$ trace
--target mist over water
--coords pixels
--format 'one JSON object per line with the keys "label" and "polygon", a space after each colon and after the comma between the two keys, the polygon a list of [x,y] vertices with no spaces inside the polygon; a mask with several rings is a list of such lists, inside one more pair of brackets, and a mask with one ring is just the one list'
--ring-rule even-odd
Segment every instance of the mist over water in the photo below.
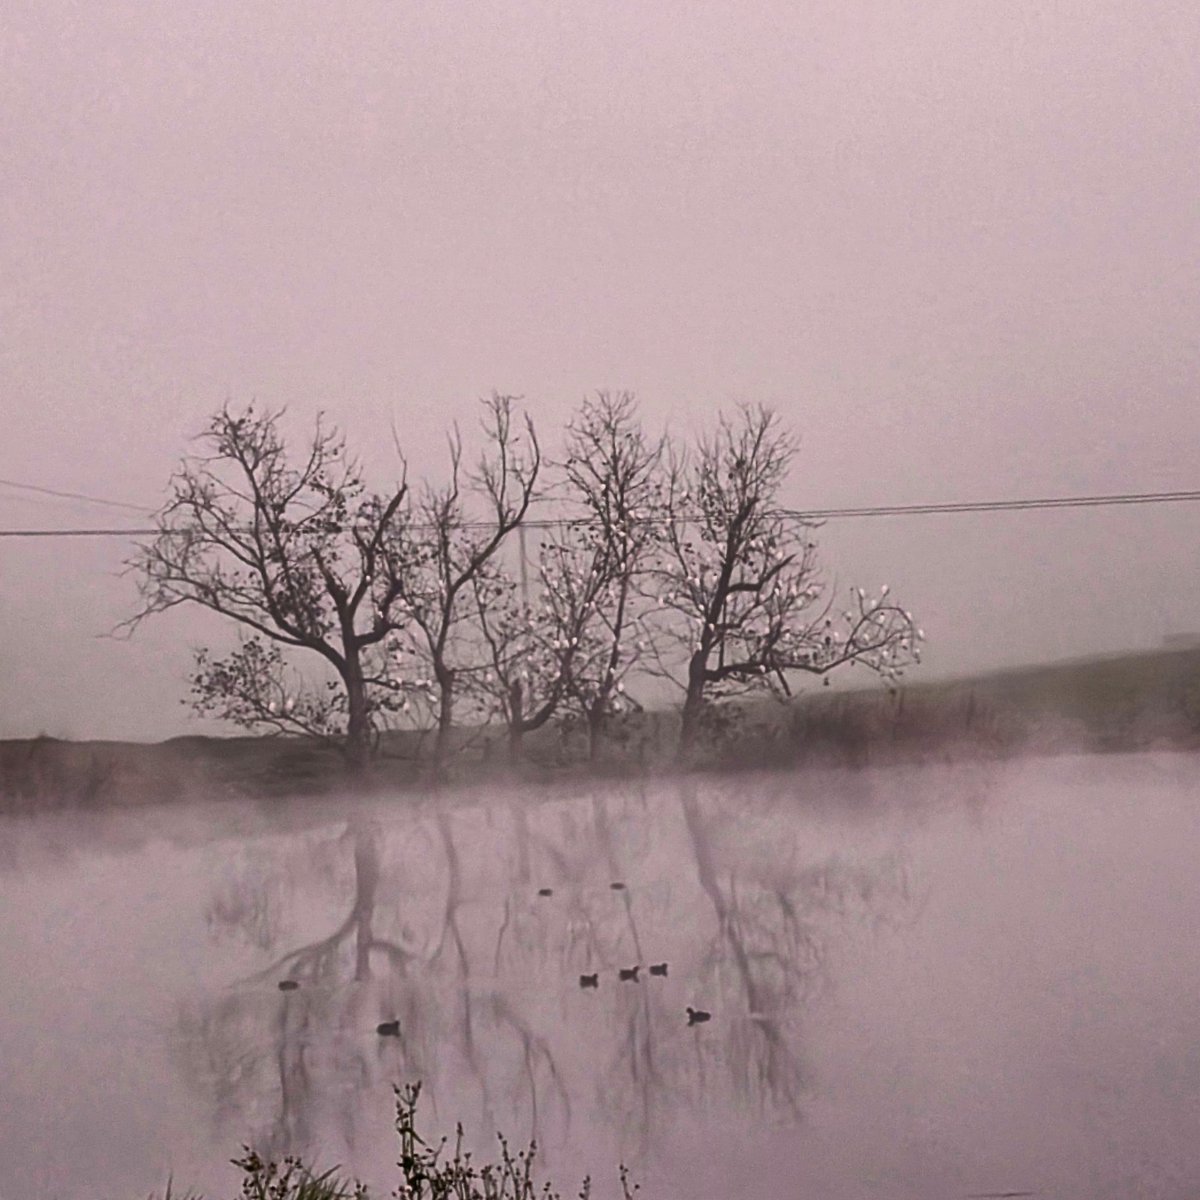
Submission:
{"label": "mist over water", "polygon": [[[248,1141],[265,1154],[300,1152],[323,1167],[339,1162],[387,1195],[396,1182],[391,1085],[422,1080],[422,1130],[449,1134],[461,1119],[474,1149],[490,1152],[498,1128],[516,1144],[536,1135],[542,1163],[567,1195],[590,1173],[600,1196],[615,1194],[617,1161],[629,1162],[647,1197],[948,1197],[1011,1189],[1058,1197],[1191,1196],[1200,1177],[1200,950],[1194,757],[1149,754],[577,786],[560,790],[497,788],[342,805],[322,802],[271,808],[234,802],[142,813],[6,819],[0,832],[0,1196],[121,1199],[163,1188],[168,1175],[215,1198],[237,1190],[229,1160]],[[689,1027],[686,1007],[710,1011],[712,1020]],[[394,1020],[401,1036],[379,1036],[377,1025]]]}

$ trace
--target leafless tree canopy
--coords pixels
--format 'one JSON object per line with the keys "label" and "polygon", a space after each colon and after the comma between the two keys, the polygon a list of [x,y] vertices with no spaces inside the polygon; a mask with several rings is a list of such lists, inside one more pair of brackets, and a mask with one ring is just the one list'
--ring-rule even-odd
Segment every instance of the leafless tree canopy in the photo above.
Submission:
{"label": "leafless tree canopy", "polygon": [[626,680],[648,654],[654,630],[645,624],[642,585],[661,534],[657,509],[662,490],[663,439],[649,440],[639,421],[631,393],[601,393],[585,403],[569,430],[565,467],[569,499],[584,511],[583,525],[591,549],[590,590],[595,612],[594,654],[580,660],[571,676],[571,695],[588,728],[590,757],[596,758],[599,739],[610,719],[633,701],[623,696]]}
{"label": "leafless tree canopy", "polygon": [[[372,675],[371,653],[396,628],[407,543],[408,489],[402,462],[400,481],[387,494],[369,492],[342,436],[319,419],[298,466],[293,464],[281,428],[283,411],[258,411],[252,406],[241,412],[222,408],[199,437],[199,452],[185,458],[170,483],[171,497],[157,516],[158,536],[139,546],[131,565],[139,578],[142,605],[130,624],[185,603],[198,604],[234,621],[249,636],[231,658],[216,662],[202,652],[195,677],[198,704],[238,722],[298,730],[340,739],[352,767],[365,764],[375,711],[387,703],[385,682]],[[331,699],[287,686],[280,646],[316,653],[331,667],[342,689]]]}
{"label": "leafless tree canopy", "polygon": [[[386,493],[370,492],[341,435],[319,419],[300,456],[291,457],[282,432],[283,412],[221,409],[175,474],[153,539],[141,545],[131,565],[140,580],[141,606],[129,625],[182,604],[197,604],[233,621],[243,637],[226,657],[197,652],[191,699],[196,708],[242,725],[317,736],[342,747],[352,768],[363,768],[385,717],[421,713],[435,732],[435,769],[446,763],[456,718],[504,719],[514,757],[524,734],[557,719],[585,728],[592,759],[620,716],[640,708],[630,691],[655,676],[671,679],[683,692],[680,756],[687,757],[705,720],[728,710],[721,702],[753,692],[789,696],[795,674],[823,676],[846,663],[863,663],[890,684],[919,653],[920,632],[884,588],[876,598],[858,589],[838,614],[816,559],[815,524],[782,508],[781,493],[799,444],[770,408],[742,406],[690,445],[646,436],[631,393],[600,393],[584,401],[570,425],[551,487],[545,489],[541,448],[531,419],[517,415],[515,398],[496,394],[484,403],[481,451],[472,469],[465,469],[462,438],[452,431],[448,480],[410,494],[401,454],[400,481]],[[532,582],[528,577],[526,529],[532,504],[555,500],[558,518],[540,525]],[[326,680],[316,684],[290,660],[297,649],[323,660]],[[514,534],[520,534],[520,578],[514,569]]]}
{"label": "leafless tree canopy", "polygon": [[660,488],[661,443],[650,443],[639,425],[631,393],[601,393],[584,401],[567,431],[566,454],[554,494],[565,518],[542,535],[537,558],[537,596],[532,599],[508,572],[476,581],[476,618],[485,646],[486,669],[476,682],[507,723],[513,755],[519,753],[520,738],[557,715],[584,723],[593,759],[608,720],[635,704],[625,693],[625,679],[636,669],[651,633],[641,624],[642,606],[638,589],[656,538],[655,501]]}
{"label": "leafless tree canopy", "polygon": [[742,406],[732,418],[721,417],[715,432],[699,441],[693,453],[676,452],[671,456],[666,493],[666,542],[659,564],[660,604],[668,616],[664,629],[677,648],[672,660],[686,663],[681,679],[666,665],[664,669],[684,690],[681,754],[691,749],[706,709],[717,699],[758,689],[790,694],[789,673],[824,674],[848,662],[861,662],[891,678],[902,669],[915,645],[916,632],[907,613],[882,599],[869,602],[858,592],[858,613],[844,613],[836,624],[815,555],[814,523],[781,510],[779,494],[798,444],[770,408]]}
{"label": "leafless tree canopy", "polygon": [[427,485],[416,505],[419,530],[414,533],[409,571],[398,578],[399,596],[410,621],[408,647],[429,670],[425,683],[436,713],[435,763],[440,767],[446,755],[456,699],[463,694],[468,676],[481,670],[479,656],[463,626],[471,614],[471,598],[485,595],[498,575],[497,555],[511,534],[522,525],[536,494],[541,466],[541,453],[533,423],[526,415],[521,426],[514,423],[514,397],[495,395],[486,403],[483,424],[486,445],[473,472],[463,478],[461,440],[456,430],[450,438],[450,481],[441,487]]}

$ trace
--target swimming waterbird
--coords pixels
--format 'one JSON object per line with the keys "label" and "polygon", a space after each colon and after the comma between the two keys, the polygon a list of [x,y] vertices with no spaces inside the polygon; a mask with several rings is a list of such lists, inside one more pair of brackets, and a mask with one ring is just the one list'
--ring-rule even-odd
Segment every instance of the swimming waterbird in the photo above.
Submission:
{"label": "swimming waterbird", "polygon": [[686,1009],[689,1027],[697,1024],[709,1021],[711,1018],[711,1013],[703,1010],[697,1010],[689,1006]]}
{"label": "swimming waterbird", "polygon": [[380,1036],[391,1037],[400,1037],[400,1024],[398,1020],[392,1020],[392,1021],[380,1023],[377,1027],[377,1032]]}
{"label": "swimming waterbird", "polygon": [[637,982],[640,964],[631,968],[625,969],[626,968],[619,969],[619,977],[621,981],[628,981]]}
{"label": "swimming waterbird", "polygon": [[589,975],[585,974],[581,974],[579,978],[580,988],[598,988],[598,973],[594,973]]}
{"label": "swimming waterbird", "polygon": [[666,977],[668,974],[668,964],[665,962],[649,966],[649,974],[652,976]]}

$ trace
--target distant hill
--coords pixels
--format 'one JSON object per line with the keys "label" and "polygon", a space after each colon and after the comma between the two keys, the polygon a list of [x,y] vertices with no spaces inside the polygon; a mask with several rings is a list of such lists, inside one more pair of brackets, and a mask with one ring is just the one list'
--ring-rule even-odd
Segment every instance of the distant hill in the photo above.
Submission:
{"label": "distant hill", "polygon": [[906,683],[892,696],[874,683],[861,689],[826,692],[811,690],[784,707],[758,704],[747,715],[746,752],[803,762],[815,755],[857,761],[966,754],[1042,753],[1069,750],[1101,752],[1163,746],[1200,747],[1200,646],[1185,646],[1016,667],[967,677]]}

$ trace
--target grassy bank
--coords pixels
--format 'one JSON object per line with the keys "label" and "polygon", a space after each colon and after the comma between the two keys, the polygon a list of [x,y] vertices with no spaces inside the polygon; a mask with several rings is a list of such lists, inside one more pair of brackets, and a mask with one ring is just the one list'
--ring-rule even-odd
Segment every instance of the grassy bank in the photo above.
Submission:
{"label": "grassy bank", "polygon": [[[699,766],[709,769],[883,764],[1068,751],[1104,752],[1166,746],[1188,749],[1200,747],[1200,647],[1033,666],[954,680],[907,684],[892,696],[874,683],[854,692],[813,689],[788,704],[764,702],[728,709],[708,732]],[[0,811],[131,806],[198,798],[316,796],[347,788],[341,758],[332,750],[297,739],[182,737],[161,743],[73,742],[44,737],[0,742]],[[548,729],[526,738],[526,760],[514,769],[504,761],[502,729],[463,730],[451,772],[458,783],[471,783],[513,773],[531,783],[584,776],[656,773],[672,769],[678,718],[671,712],[648,712],[626,721],[599,763],[588,764],[582,742]],[[367,789],[388,792],[413,792],[426,786],[428,739],[410,731],[385,735]]]}

